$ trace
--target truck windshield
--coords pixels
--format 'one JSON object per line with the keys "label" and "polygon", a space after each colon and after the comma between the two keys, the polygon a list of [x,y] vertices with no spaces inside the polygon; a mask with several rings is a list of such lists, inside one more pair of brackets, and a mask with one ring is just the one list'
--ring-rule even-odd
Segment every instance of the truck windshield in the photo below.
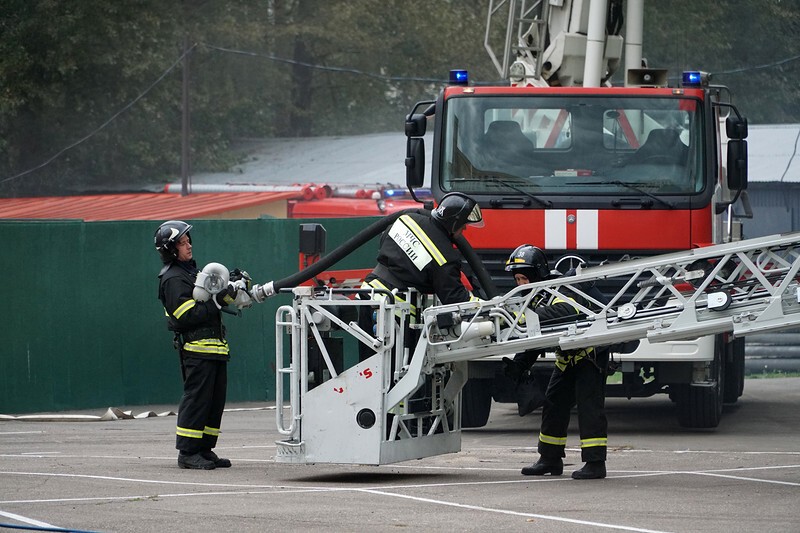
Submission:
{"label": "truck windshield", "polygon": [[704,145],[702,141],[703,126],[697,100],[689,98],[650,97],[524,96],[477,96],[448,99],[441,142],[440,185],[444,191],[460,191],[487,194],[508,195],[510,188],[536,196],[549,195],[595,196],[628,194],[637,190],[649,196],[697,194],[704,189],[703,171]]}

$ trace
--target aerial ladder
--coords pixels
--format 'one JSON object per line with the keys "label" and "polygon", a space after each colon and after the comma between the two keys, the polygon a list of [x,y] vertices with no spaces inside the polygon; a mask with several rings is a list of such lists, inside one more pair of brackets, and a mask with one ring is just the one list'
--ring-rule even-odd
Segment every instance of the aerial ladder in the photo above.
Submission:
{"label": "aerial ladder", "polygon": [[[607,84],[620,65],[624,44],[625,56],[625,72],[638,76],[642,65],[642,45],[644,0],[628,0],[624,7],[622,0],[489,0],[484,46],[500,76],[511,81],[512,86],[533,86],[537,87],[568,86],[598,87]],[[624,39],[621,34],[624,19],[626,27]]]}
{"label": "aerial ladder", "polygon": [[[366,291],[358,288],[292,287],[293,304],[281,306],[276,313],[276,422],[283,439],[277,442],[276,462],[295,463],[385,464],[460,451],[460,392],[467,379],[467,361],[490,356],[556,348],[564,350],[613,345],[643,339],[656,343],[727,332],[735,337],[796,327],[800,322],[800,233],[790,233],[694,249],[680,252],[581,269],[572,275],[517,287],[491,300],[426,307],[416,321],[412,319],[411,294],[368,290],[371,300],[353,297]],[[327,349],[327,339],[334,331],[347,336],[350,348],[361,342],[375,354],[345,369]],[[543,325],[532,308],[554,298],[573,301],[578,312],[574,321]],[[365,330],[355,318],[363,306],[368,306],[374,318],[374,331]],[[620,289],[601,300],[591,288],[598,282],[611,282]],[[712,386],[722,373],[706,372],[707,382],[698,382],[684,387]],[[323,360],[323,371],[310,372],[310,353]]]}

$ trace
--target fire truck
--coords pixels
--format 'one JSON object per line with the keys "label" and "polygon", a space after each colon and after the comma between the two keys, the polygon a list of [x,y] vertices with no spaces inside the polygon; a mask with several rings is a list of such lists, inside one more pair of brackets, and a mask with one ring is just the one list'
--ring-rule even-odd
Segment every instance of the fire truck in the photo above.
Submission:
{"label": "fire truck", "polygon": [[[728,88],[711,84],[708,74],[688,71],[672,84],[664,70],[643,68],[642,54],[643,0],[591,0],[538,1],[490,1],[485,45],[500,75],[509,80],[508,86],[470,86],[465,71],[451,71],[451,83],[434,100],[418,102],[406,120],[408,187],[421,187],[424,178],[425,132],[433,126],[431,191],[435,199],[456,190],[476,198],[484,214],[484,228],[469,228],[465,234],[500,289],[511,289],[514,280],[502,268],[511,251],[523,242],[541,247],[562,272],[578,263],[593,266],[739,240],[742,226],[733,209],[747,187],[747,123],[732,103]],[[676,404],[681,426],[703,428],[718,426],[724,403],[735,403],[742,393],[744,380],[744,341],[721,334],[655,345],[643,341],[634,353],[613,355],[622,381],[609,387],[609,396],[644,397],[666,392]],[[464,426],[484,426],[492,400],[507,401],[513,388],[503,379],[499,361],[483,360],[471,362],[464,397]],[[623,54],[622,19],[626,21],[625,84],[612,83]],[[497,18],[506,23],[502,53],[496,54],[492,45]]]}
{"label": "fire truck", "polygon": [[[430,187],[423,190],[436,201],[453,190],[466,193],[479,202],[485,221],[483,228],[468,228],[464,234],[491,277],[483,295],[488,298],[512,289],[514,280],[504,269],[505,260],[517,246],[528,242],[545,250],[555,269],[564,272],[578,265],[591,267],[741,240],[741,210],[747,217],[747,122],[734,106],[728,88],[712,84],[707,74],[693,70],[672,81],[665,70],[646,68],[642,56],[643,0],[539,0],[490,0],[484,44],[499,74],[509,82],[493,86],[470,86],[467,71],[452,70],[450,84],[433,100],[417,102],[405,120],[407,188],[414,200],[426,182],[426,153],[430,159]],[[709,428],[718,426],[724,403],[736,403],[744,387],[744,340],[724,332],[685,340],[651,343],[644,338],[634,352],[612,354],[616,380],[609,383],[608,395],[629,398],[668,394],[684,427]],[[493,401],[512,402],[514,386],[504,374],[500,355],[470,361],[461,414],[462,427],[485,426]],[[600,280],[597,288],[612,295],[621,288]],[[615,82],[614,75],[619,68],[624,54],[624,82]],[[549,374],[548,365],[539,363],[533,368]],[[426,134],[432,128],[433,136],[426,151]],[[409,206],[405,199],[388,211]]]}

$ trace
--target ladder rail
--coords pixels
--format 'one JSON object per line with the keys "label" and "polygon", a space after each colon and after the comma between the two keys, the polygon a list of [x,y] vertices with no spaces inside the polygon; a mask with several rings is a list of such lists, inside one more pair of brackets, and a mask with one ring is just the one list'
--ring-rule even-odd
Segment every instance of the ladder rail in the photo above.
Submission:
{"label": "ladder rail", "polygon": [[[519,286],[505,294],[484,302],[455,304],[426,309],[424,317],[430,351],[435,364],[550,347],[574,349],[646,338],[653,342],[694,338],[698,336],[729,332],[736,336],[761,328],[792,327],[800,318],[798,275],[800,268],[800,234],[789,234],[720,245],[683,252],[584,269],[576,275]],[[523,327],[510,316],[532,316],[526,309],[534,299],[548,300],[552,298],[579,300],[576,296],[588,299],[595,308],[572,302],[584,318],[568,323],[551,325],[528,319]],[[599,280],[607,280],[620,277],[626,281],[605,305],[592,298],[584,288]],[[481,340],[465,335],[481,320],[502,324]],[[438,317],[444,313],[465,318],[460,328],[440,329]],[[769,318],[759,320],[760,314],[768,311]]]}
{"label": "ladder rail", "polygon": [[[525,55],[534,65],[534,78],[539,79],[541,75],[543,59],[548,30],[547,26],[550,7],[550,3],[545,0],[535,0],[531,2],[524,0],[490,0],[487,15],[487,19],[484,40],[484,47],[500,76],[505,79],[509,76],[510,67],[517,57]],[[503,44],[501,58],[495,52],[491,42],[493,27],[492,21],[495,16],[505,15]],[[531,37],[531,45],[527,44],[529,33]],[[535,28],[536,40],[533,39],[533,32]],[[505,7],[505,12],[499,11]]]}

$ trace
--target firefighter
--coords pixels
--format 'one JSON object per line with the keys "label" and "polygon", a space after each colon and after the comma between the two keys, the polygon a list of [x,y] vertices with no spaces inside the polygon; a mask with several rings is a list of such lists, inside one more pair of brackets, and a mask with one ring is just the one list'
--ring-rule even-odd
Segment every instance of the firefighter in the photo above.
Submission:
{"label": "firefighter", "polygon": [[[545,399],[532,371],[533,364],[542,352],[538,350],[529,350],[516,354],[513,359],[503,358],[505,375],[513,381],[515,388],[515,399],[518,405],[518,414],[523,417],[544,404]],[[510,256],[506,262],[505,270],[512,273],[517,286],[547,279],[550,275],[547,260],[543,252],[537,247],[526,244],[518,247]]]}
{"label": "firefighter", "polygon": [[[412,288],[421,293],[436,295],[443,304],[456,303],[478,299],[464,285],[461,280],[463,256],[454,246],[454,240],[461,236],[466,225],[483,226],[480,208],[473,199],[462,193],[449,193],[444,196],[438,206],[430,214],[412,213],[402,215],[381,235],[376,267],[366,278],[362,287],[402,292]],[[371,310],[365,306],[360,310],[362,327],[372,321]],[[362,360],[370,355],[370,349],[362,346],[360,356]]]}
{"label": "firefighter", "polygon": [[217,443],[226,398],[227,382],[227,363],[230,357],[221,316],[222,308],[234,302],[238,288],[232,283],[206,301],[198,301],[192,296],[198,271],[192,252],[191,225],[179,220],[169,220],[160,225],[154,235],[155,247],[161,256],[163,267],[158,276],[160,280],[158,296],[164,307],[167,318],[168,329],[175,334],[175,348],[179,350],[183,382],[183,393],[179,407],[176,432],[176,447],[179,451],[178,466],[184,469],[202,469],[206,470],[231,467],[231,461],[219,457],[212,451]]}
{"label": "firefighter", "polygon": [[[606,477],[607,433],[607,420],[604,407],[605,389],[609,353],[608,348],[588,348],[568,351],[556,349],[556,362],[545,395],[538,445],[539,458],[537,462],[522,469],[522,475],[561,475],[571,409],[577,404],[582,461],[586,464],[571,474],[573,479],[598,479]],[[528,244],[518,247],[509,258],[506,269],[513,272],[518,284],[540,281],[551,277],[546,257],[543,250]],[[580,311],[567,301],[559,298],[533,308],[542,324],[560,323],[578,318]],[[535,360],[533,355],[523,362],[532,365]],[[595,288],[586,288],[586,293],[598,294]],[[588,305],[584,299],[581,304]]]}
{"label": "firefighter", "polygon": [[467,224],[482,226],[482,218],[480,208],[474,200],[462,193],[449,193],[443,197],[438,207],[428,216],[417,213],[404,214],[381,236],[378,264],[366,280],[372,287],[404,290],[412,287],[423,293],[436,294],[443,305],[476,299],[461,282],[462,255],[454,247],[454,240],[460,236]]}

